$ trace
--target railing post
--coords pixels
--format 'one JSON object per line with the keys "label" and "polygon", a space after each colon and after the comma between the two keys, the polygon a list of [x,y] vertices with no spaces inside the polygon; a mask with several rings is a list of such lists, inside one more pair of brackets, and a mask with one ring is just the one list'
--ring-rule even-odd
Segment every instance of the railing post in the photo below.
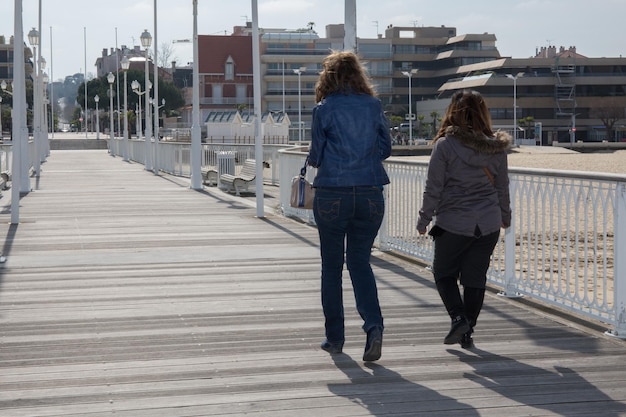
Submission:
{"label": "railing post", "polygon": [[518,183],[511,181],[510,184],[510,193],[511,199],[510,203],[513,210],[510,227],[505,230],[504,244],[505,250],[505,281],[503,291],[498,294],[510,298],[518,298],[522,296],[517,290],[515,275],[516,261],[516,226],[514,209],[517,207],[516,200],[516,189],[519,185]]}
{"label": "railing post", "polygon": [[619,232],[626,230],[626,183],[620,182],[616,186],[616,191],[614,213],[614,245],[613,249],[614,271],[614,304],[615,320],[612,329],[605,333],[622,339],[626,339],[626,275],[626,257],[620,256],[626,249],[626,234]]}

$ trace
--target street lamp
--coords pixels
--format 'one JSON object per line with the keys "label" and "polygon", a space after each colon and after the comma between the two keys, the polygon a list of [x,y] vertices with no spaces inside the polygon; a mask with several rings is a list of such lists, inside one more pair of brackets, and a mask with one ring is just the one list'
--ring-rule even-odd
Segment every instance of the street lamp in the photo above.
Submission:
{"label": "street lamp", "polygon": [[43,71],[46,67],[46,59],[41,56],[39,60],[40,62],[40,91],[41,103],[39,111],[40,111],[40,138],[38,146],[40,162],[44,162],[46,160],[47,152],[48,131],[47,116],[47,85],[49,81],[49,76]]}
{"label": "street lamp", "polygon": [[94,99],[96,106],[96,139],[99,140],[100,127],[99,124],[99,103],[100,99],[98,95],[96,95],[95,94]]}
{"label": "street lamp", "polygon": [[517,79],[523,76],[523,71],[514,76],[514,75],[510,74],[506,74],[506,77],[513,80],[513,100],[514,98],[513,107],[513,129],[514,133],[513,135],[514,145],[517,145],[517,137],[518,133],[517,120],[517,106],[516,102],[517,98]]}
{"label": "street lamp", "polygon": [[113,110],[113,84],[115,81],[115,75],[110,71],[107,76],[107,80],[109,84],[109,91],[110,105],[109,109],[110,129],[110,134],[109,153],[114,156],[113,148],[114,138],[114,133]]}
{"label": "street lamp", "polygon": [[412,112],[412,100],[411,96],[412,90],[411,82],[412,76],[418,72],[418,69],[412,69],[409,71],[403,71],[402,74],[408,77],[408,104],[409,112],[408,116],[409,124],[409,144],[412,144],[412,139],[413,128],[412,123],[414,116]]}
{"label": "street lamp", "polygon": [[298,128],[299,142],[302,142],[302,126],[301,103],[301,76],[306,70],[306,66],[305,68],[304,66],[297,69],[293,69],[293,72],[298,75],[298,117],[299,115],[298,122]]}
{"label": "street lamp", "polygon": [[165,98],[162,99],[160,107],[156,102],[158,90],[155,84],[155,90],[154,92],[155,96],[153,100],[151,97],[150,101],[154,107],[155,120],[154,141],[155,150],[154,155],[154,160],[153,169],[155,174],[158,174],[159,170],[159,132],[158,128],[159,124],[159,110],[164,107],[166,102]]}
{"label": "street lamp", "polygon": [[[33,100],[33,140],[35,149],[33,163],[33,168],[36,176],[39,176],[40,166],[39,150],[41,139],[41,109],[42,105],[41,88],[41,64],[42,64],[40,52],[38,56],[38,49],[40,38],[39,31],[34,28],[32,28],[28,34],[29,43],[33,46],[33,55],[35,58],[35,74]],[[27,166],[28,161],[27,157],[22,159],[24,166]]]}
{"label": "street lamp", "polygon": [[120,62],[124,75],[124,120],[123,141],[124,145],[123,156],[123,161],[128,161],[128,119],[127,86],[127,73],[130,63],[130,62],[125,54]]}
{"label": "street lamp", "polygon": [[0,95],[0,141],[4,140],[3,139],[3,135],[2,118],[2,98]]}
{"label": "street lamp", "polygon": [[151,114],[151,110],[149,106],[149,93],[151,86],[149,78],[149,51],[152,41],[152,37],[146,28],[140,37],[142,46],[145,48],[145,89],[144,93],[146,94],[145,103],[145,147],[146,145],[145,154],[145,170],[152,170],[151,155],[152,157],[151,144],[152,131]]}
{"label": "street lamp", "polygon": [[[49,141],[49,129],[48,108],[48,104],[50,104],[47,93],[47,87],[50,80],[46,72],[43,72],[42,75],[42,110],[42,141],[40,151],[40,158],[43,163],[48,155]],[[42,57],[42,61],[46,62],[45,61]]]}
{"label": "street lamp", "polygon": [[141,119],[142,111],[141,100],[141,96],[146,92],[142,92],[140,88],[141,87],[138,81],[134,79],[131,83],[131,87],[132,91],[136,93],[138,96],[138,112],[137,121],[136,126],[137,124],[137,134],[138,138],[142,138],[140,137],[143,136],[142,132]]}

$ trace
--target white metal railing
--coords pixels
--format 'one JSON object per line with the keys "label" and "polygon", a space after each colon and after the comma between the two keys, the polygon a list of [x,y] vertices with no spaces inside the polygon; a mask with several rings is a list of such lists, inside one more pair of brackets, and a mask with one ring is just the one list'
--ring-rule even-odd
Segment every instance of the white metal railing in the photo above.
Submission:
{"label": "white metal railing", "polygon": [[[626,235],[626,176],[586,172],[509,168],[512,215],[512,226],[504,232],[494,252],[488,275],[489,282],[502,289],[502,294],[511,297],[523,295],[612,325],[609,333],[626,339]],[[416,258],[430,265],[433,255],[433,244],[429,236],[420,236],[416,229],[417,216],[421,205],[427,171],[427,161],[402,161],[391,158],[384,163],[392,182],[385,188],[386,215],[377,240],[381,250],[391,250]],[[294,150],[280,151],[280,184],[288,184],[280,190],[281,207],[285,215],[297,217],[308,222],[313,223],[311,210],[292,209],[289,205],[289,184],[304,162],[307,154]]]}
{"label": "white metal railing", "polygon": [[[161,171],[175,175],[189,177],[191,173],[191,144],[187,142],[178,142],[164,141],[158,143],[158,152],[153,148],[152,160],[155,161],[155,155],[158,159],[155,166]],[[239,169],[247,159],[256,159],[255,144],[229,144],[217,143],[215,144],[202,144],[201,168],[217,169],[217,153],[227,151],[234,153],[235,166]],[[264,182],[273,185],[278,185],[280,172],[278,160],[278,150],[293,146],[286,144],[263,144]],[[145,163],[145,141],[140,139],[128,139],[128,159],[141,164]],[[124,144],[122,139],[116,138],[112,147],[114,156],[124,156]]]}

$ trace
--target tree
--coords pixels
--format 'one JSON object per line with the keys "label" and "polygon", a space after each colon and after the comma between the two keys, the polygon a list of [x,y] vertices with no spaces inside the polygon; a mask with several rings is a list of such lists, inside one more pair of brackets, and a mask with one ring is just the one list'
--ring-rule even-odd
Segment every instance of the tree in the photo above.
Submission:
{"label": "tree", "polygon": [[433,138],[437,133],[437,122],[441,120],[440,117],[439,113],[435,111],[434,111],[430,113],[430,117],[432,118],[432,126]]}
{"label": "tree", "polygon": [[172,61],[176,61],[179,59],[174,54],[174,50],[172,44],[167,42],[163,42],[160,46],[158,52],[157,65],[162,68],[166,68],[170,66]]}
{"label": "tree", "polygon": [[600,119],[606,130],[606,139],[609,141],[617,140],[615,133],[615,126],[618,121],[624,118],[624,107],[618,105],[616,100],[611,98],[605,100],[602,106],[591,109],[591,116]]}
{"label": "tree", "polygon": [[[99,108],[104,111],[108,111],[110,102],[108,100],[109,86],[106,76],[105,76],[88,81],[87,87],[87,106],[91,109],[95,109],[95,103],[94,99],[95,95],[99,95],[100,99]],[[182,94],[179,89],[169,82],[165,82],[159,78],[159,100],[166,99],[164,110],[166,113],[184,106],[184,99]],[[127,101],[129,109],[134,109],[138,102],[139,96],[132,91],[131,82],[136,79],[140,84],[141,91],[145,91],[145,74],[143,71],[130,69],[127,73],[127,90],[128,92]],[[76,101],[80,106],[84,106],[84,83],[78,87]],[[145,94],[142,98],[142,108],[144,105]],[[123,92],[123,84],[119,89]],[[123,74],[121,74],[121,80],[123,80]],[[121,97],[121,103],[124,97]],[[152,82],[151,73],[150,78]]]}
{"label": "tree", "polygon": [[533,131],[534,129],[534,117],[530,116],[528,116],[523,118],[518,121],[518,125],[523,129],[524,133],[524,137],[525,139],[529,139],[531,135],[529,133]]}

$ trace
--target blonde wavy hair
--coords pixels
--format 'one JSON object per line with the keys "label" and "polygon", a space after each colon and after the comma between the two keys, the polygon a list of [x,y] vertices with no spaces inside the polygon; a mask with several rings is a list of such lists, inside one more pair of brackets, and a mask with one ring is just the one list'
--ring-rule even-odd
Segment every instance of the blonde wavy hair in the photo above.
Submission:
{"label": "blonde wavy hair", "polygon": [[334,51],[323,60],[322,69],[315,87],[315,96],[316,102],[319,102],[330,94],[339,92],[345,94],[349,93],[364,94],[375,96],[376,94],[368,76],[365,68],[361,63],[357,55],[350,51]]}

